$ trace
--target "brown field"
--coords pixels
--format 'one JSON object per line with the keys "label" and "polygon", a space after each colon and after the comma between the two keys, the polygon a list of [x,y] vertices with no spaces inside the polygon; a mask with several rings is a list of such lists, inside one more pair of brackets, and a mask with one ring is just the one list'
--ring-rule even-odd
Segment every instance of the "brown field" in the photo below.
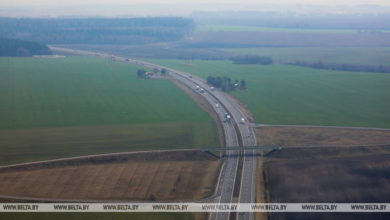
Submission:
{"label": "brown field", "polygon": [[[285,148],[270,155],[266,160],[264,164],[264,169],[258,171],[264,174],[266,181],[266,189],[269,193],[268,201],[273,202],[350,202],[354,203],[365,202],[369,203],[382,202],[389,202],[390,194],[390,145],[379,147],[353,147],[307,148]],[[390,215],[362,214],[318,214],[299,213],[275,214],[268,215],[271,220],[276,219],[386,219]]]}
{"label": "brown field", "polygon": [[187,200],[205,198],[213,193],[218,175],[220,165],[220,161],[208,153],[197,151],[168,151],[156,153],[140,153],[116,156],[97,157],[51,162],[0,169],[0,195],[49,199],[96,200],[157,200],[161,201],[172,200]]}
{"label": "brown field", "polygon": [[268,127],[260,127],[255,129],[259,145],[268,146],[280,146],[284,147],[291,146],[320,146],[343,145],[373,145],[390,144],[390,130],[377,130],[361,129],[339,128],[318,128],[296,127],[276,127],[270,126]]}

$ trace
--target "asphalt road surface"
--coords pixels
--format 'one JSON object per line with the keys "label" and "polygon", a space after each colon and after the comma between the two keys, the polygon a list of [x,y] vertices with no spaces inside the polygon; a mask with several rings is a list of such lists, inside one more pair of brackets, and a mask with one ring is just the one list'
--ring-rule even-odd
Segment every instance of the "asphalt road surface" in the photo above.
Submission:
{"label": "asphalt road surface", "polygon": [[[228,96],[224,92],[217,90],[213,90],[206,84],[204,80],[190,74],[163,66],[128,58],[102,53],[68,49],[55,47],[50,47],[52,50],[75,54],[100,57],[117,61],[126,62],[137,65],[146,67],[152,69],[161,69],[165,68],[170,76],[202,95],[213,107],[219,118],[222,122],[226,140],[226,147],[239,146],[256,146],[256,138],[252,126],[237,104]],[[242,172],[236,172],[239,167],[239,151],[227,151],[226,156],[216,191],[216,202],[223,203],[250,203],[255,202],[255,193],[256,195],[255,182],[257,161],[254,155],[254,150],[246,150],[243,155],[242,162]],[[253,219],[253,213],[243,213],[233,214],[224,212],[211,215],[211,219],[229,219],[233,218],[242,219]],[[235,185],[240,187],[238,197],[234,195],[234,189]],[[226,123],[225,116],[226,112],[231,115],[231,120]],[[236,179],[242,181],[238,184],[235,184]],[[236,176],[237,173],[241,174],[241,178]],[[200,88],[205,91],[200,92]],[[241,121],[244,117],[244,122]]]}

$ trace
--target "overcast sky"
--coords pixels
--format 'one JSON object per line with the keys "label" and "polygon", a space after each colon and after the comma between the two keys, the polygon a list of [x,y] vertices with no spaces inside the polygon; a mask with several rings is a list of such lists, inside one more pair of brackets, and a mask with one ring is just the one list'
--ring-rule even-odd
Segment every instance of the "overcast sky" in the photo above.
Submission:
{"label": "overcast sky", "polygon": [[33,4],[60,5],[58,4],[73,5],[90,3],[97,4],[132,4],[143,3],[141,4],[150,3],[188,3],[237,3],[242,4],[249,3],[254,4],[252,3],[260,4],[264,3],[291,4],[333,4],[331,5],[340,4],[348,4],[352,5],[359,4],[377,4],[390,5],[390,0],[277,0],[279,1],[271,0],[239,0],[241,1],[233,0],[0,0],[0,5],[29,5]]}
{"label": "overcast sky", "polygon": [[[310,10],[316,10],[315,13],[321,11],[341,13],[347,12],[351,13],[351,8],[346,8],[334,7],[338,5],[347,5],[348,7],[358,5],[379,5],[387,7],[366,7],[354,8],[355,12],[360,13],[371,12],[375,13],[390,12],[390,0],[238,0],[142,0],[0,0],[0,17],[61,17],[74,16],[93,17],[97,16],[110,17],[156,16],[188,16],[194,11],[198,11],[211,10],[215,11],[228,10],[285,11],[301,11],[308,12],[300,5],[328,5],[328,8],[321,6],[315,8],[311,7]],[[265,4],[273,4],[265,8]]]}

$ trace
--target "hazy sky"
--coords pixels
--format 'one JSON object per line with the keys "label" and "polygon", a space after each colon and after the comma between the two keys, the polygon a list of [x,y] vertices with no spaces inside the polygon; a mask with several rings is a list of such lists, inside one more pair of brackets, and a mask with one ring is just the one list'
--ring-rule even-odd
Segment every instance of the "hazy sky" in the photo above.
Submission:
{"label": "hazy sky", "polygon": [[140,3],[144,4],[151,3],[159,3],[163,4],[168,3],[235,3],[244,4],[246,3],[251,4],[255,3],[256,4],[270,3],[285,4],[333,4],[331,5],[339,4],[347,4],[351,5],[360,4],[377,4],[390,5],[390,0],[277,0],[279,1],[271,0],[239,0],[241,1],[233,0],[0,0],[0,5],[4,6],[7,5],[20,5],[43,4],[57,5],[61,4],[64,5],[86,4],[90,3],[97,4],[135,4]]}
{"label": "hazy sky", "polygon": [[[381,5],[381,7],[364,7],[354,8],[355,12],[360,13],[368,12],[381,13],[383,12],[390,13],[390,0],[0,0],[0,17],[49,17],[76,16],[92,17],[96,16],[111,17],[155,16],[188,16],[194,11],[214,10],[212,11],[230,10],[283,11],[303,11],[307,9],[300,5],[322,5],[315,8],[310,6],[308,10],[316,10],[315,13],[321,11],[341,13],[351,12],[351,8],[341,8],[335,6],[342,5],[346,6],[363,5],[367,4],[372,5]],[[324,8],[323,5],[330,5]]]}

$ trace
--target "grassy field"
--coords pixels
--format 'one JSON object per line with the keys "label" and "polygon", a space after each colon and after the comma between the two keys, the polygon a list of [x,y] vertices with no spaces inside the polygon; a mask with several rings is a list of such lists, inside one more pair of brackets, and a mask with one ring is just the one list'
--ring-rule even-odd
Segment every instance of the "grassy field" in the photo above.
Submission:
{"label": "grassy field", "polygon": [[189,47],[208,48],[241,48],[264,47],[390,47],[389,32],[376,34],[374,33],[335,33],[291,32],[264,32],[226,31],[197,31],[192,34],[185,42],[183,46]]}
{"label": "grassy field", "polygon": [[390,61],[390,47],[295,47],[269,48],[266,47],[262,48],[240,48],[222,49],[225,51],[238,54],[267,56],[272,57],[276,62],[285,61],[291,62],[296,61],[304,61],[315,62],[320,61],[328,63],[354,64],[357,65],[389,65]]}
{"label": "grassy field", "polygon": [[77,126],[46,128],[12,129],[6,129],[0,130],[0,148],[2,152],[0,156],[0,165],[22,162],[32,160],[42,160],[50,158],[67,157],[115,152],[123,152],[137,150],[152,150],[168,148],[177,148],[200,147],[209,146],[215,138],[215,127],[210,122],[200,122],[196,123],[186,122],[167,122],[163,123],[150,123],[123,125],[81,126]]}
{"label": "grassy field", "polygon": [[0,71],[0,146],[2,151],[1,160],[2,164],[6,163],[63,157],[109,152],[126,151],[145,149],[156,149],[180,147],[193,147],[214,146],[218,145],[218,138],[216,132],[216,127],[210,116],[195,104],[191,98],[169,81],[161,80],[143,80],[135,78],[138,67],[127,64],[89,57],[71,57],[63,59],[11,58],[0,58]]}
{"label": "grassy field", "polygon": [[223,25],[201,25],[197,27],[197,31],[225,31],[246,32],[289,32],[310,33],[355,33],[358,31],[351,29],[309,29],[287,28],[277,28],[267,27],[245,26]]}
{"label": "grassy field", "polygon": [[7,129],[11,128],[44,127],[87,125],[147,123],[182,121],[204,121],[208,119],[207,114],[199,110],[191,99],[168,81],[154,80],[140,80],[136,78],[137,67],[132,65],[94,58],[82,57],[71,57],[66,59],[0,58],[1,75],[0,82],[0,102],[2,106],[0,116],[0,128]]}
{"label": "grassy field", "polygon": [[26,165],[15,168],[0,169],[0,195],[53,199],[100,200],[108,200],[127,201],[131,200],[154,201],[170,201],[200,199],[210,196],[214,190],[220,165],[220,161],[210,154],[199,151],[186,151],[182,152],[171,152],[151,153],[131,154],[119,156],[100,157],[94,158],[43,163],[38,165]]}
{"label": "grassy field", "polygon": [[231,93],[248,106],[249,110],[253,112],[256,122],[266,124],[290,124],[323,125],[358,126],[371,127],[390,127],[390,103],[388,99],[390,92],[390,74],[361,73],[321,70],[285,65],[271,65],[267,66],[253,65],[238,65],[228,61],[207,61],[157,60],[150,61],[198,75],[204,78],[208,76],[227,76],[233,79],[246,80],[248,89]]}

